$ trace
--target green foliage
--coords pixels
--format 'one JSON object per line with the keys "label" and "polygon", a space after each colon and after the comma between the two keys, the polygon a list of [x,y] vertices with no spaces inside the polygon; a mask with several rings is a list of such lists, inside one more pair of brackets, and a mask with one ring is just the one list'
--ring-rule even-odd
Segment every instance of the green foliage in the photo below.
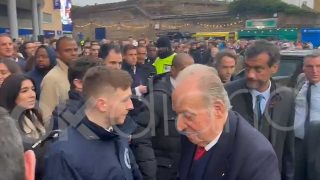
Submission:
{"label": "green foliage", "polygon": [[285,3],[280,0],[235,0],[229,4],[229,11],[234,14],[242,13],[240,14],[252,13],[271,14],[275,13],[296,14],[310,14],[314,13],[314,12],[299,8],[299,7]]}

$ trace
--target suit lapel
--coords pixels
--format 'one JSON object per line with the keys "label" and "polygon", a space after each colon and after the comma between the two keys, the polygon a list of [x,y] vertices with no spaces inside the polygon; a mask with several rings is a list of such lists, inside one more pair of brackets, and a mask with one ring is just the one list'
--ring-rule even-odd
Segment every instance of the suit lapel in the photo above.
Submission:
{"label": "suit lapel", "polygon": [[288,113],[290,113],[291,105],[293,103],[290,95],[291,91],[286,91],[282,89],[277,90],[277,86],[276,83],[272,82],[270,93],[270,97],[266,105],[266,108],[263,116],[261,129],[260,130],[271,143],[271,144],[275,144],[277,140],[277,136],[276,138],[277,133],[276,132],[278,128],[276,127],[287,127],[289,118]]}
{"label": "suit lapel", "polygon": [[236,127],[236,122],[238,121],[234,120],[239,118],[232,112],[229,112],[229,116],[223,132],[222,133],[216,145],[210,149],[211,153],[211,155],[203,177],[203,179],[213,179],[217,180],[222,179],[228,174],[230,157],[234,149],[233,148],[234,141],[235,137]]}
{"label": "suit lapel", "polygon": [[253,126],[254,126],[254,121],[253,117],[254,115],[252,105],[253,107],[252,100],[252,96],[250,92],[250,91],[246,85],[246,81],[244,79],[240,88],[239,88],[241,92],[240,92],[239,96],[242,98],[239,100],[237,100],[237,103],[245,104],[243,106],[239,105],[236,107],[239,107],[239,111],[235,110],[238,112],[243,115],[248,122]]}
{"label": "suit lapel", "polygon": [[191,170],[193,159],[194,154],[196,149],[196,145],[192,144],[187,138],[186,136],[181,136],[181,142],[182,148],[180,149],[184,150],[181,152],[181,157],[184,157],[180,159],[179,172],[180,173],[179,175],[181,179],[188,179],[189,175],[189,174]]}
{"label": "suit lapel", "polygon": [[267,102],[264,110],[262,119],[261,120],[261,126],[259,127],[259,131],[270,141],[272,138],[269,136],[273,133],[269,132],[271,131],[271,124],[273,120],[273,113],[274,109],[270,104],[274,102],[278,95],[278,93],[276,93],[276,87],[275,83],[271,80],[270,95],[270,96]]}

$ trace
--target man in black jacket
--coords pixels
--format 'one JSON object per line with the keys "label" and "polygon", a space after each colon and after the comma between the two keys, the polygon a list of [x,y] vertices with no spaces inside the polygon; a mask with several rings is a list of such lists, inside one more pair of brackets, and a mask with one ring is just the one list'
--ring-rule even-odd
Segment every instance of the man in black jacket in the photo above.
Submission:
{"label": "man in black jacket", "polygon": [[[157,171],[156,180],[169,180],[178,178],[177,170],[177,166],[180,156],[180,134],[176,131],[175,124],[176,115],[172,108],[171,94],[175,87],[175,79],[179,73],[181,71],[186,67],[194,63],[193,58],[187,54],[182,53],[176,55],[173,60],[171,72],[155,76],[151,87],[149,87],[149,93],[145,98],[148,102],[149,106],[144,109],[137,117],[138,124],[144,127],[151,126],[152,142],[152,149],[143,149],[135,150],[136,158],[142,172],[142,173],[146,172],[147,179],[150,178],[149,172],[150,165],[146,166],[146,159],[152,159],[147,156],[149,152],[145,152],[148,151],[153,150],[155,154],[157,162]],[[135,142],[140,139],[133,139],[134,148],[140,144]]]}
{"label": "man in black jacket", "polygon": [[144,68],[137,64],[137,51],[136,47],[130,44],[127,45],[123,47],[123,56],[124,60],[122,65],[122,69],[128,72],[131,76],[133,80],[131,87],[132,89],[132,93],[137,97],[133,99],[134,110],[130,111],[129,115],[133,117],[137,115],[140,111],[142,106],[142,102],[138,99],[141,97],[145,94],[147,93],[147,84],[148,74],[145,70]]}

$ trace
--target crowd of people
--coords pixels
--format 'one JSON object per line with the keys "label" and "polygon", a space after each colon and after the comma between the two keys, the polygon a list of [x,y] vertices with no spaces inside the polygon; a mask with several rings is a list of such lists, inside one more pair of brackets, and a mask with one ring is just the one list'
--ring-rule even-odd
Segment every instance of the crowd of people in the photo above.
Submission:
{"label": "crowd of people", "polygon": [[[218,40],[194,42],[174,42],[164,35],[154,42],[144,39],[134,40],[131,36],[124,42],[106,40],[87,42],[80,45],[71,37],[62,37],[47,44],[29,41],[22,43],[14,42],[7,34],[1,34],[0,39],[0,112],[0,140],[3,144],[0,153],[0,170],[5,179],[37,179],[42,180],[123,179],[168,180],[172,179],[191,180],[203,179],[250,180],[315,180],[320,178],[320,143],[316,141],[320,133],[320,110],[318,105],[320,98],[320,55],[316,52],[304,58],[303,72],[297,80],[294,88],[289,88],[273,79],[272,75],[278,71],[280,62],[280,50],[288,46],[283,43],[263,40],[249,41],[245,40],[233,41],[224,41]],[[243,68],[246,76],[238,80],[233,76]],[[298,42],[289,45],[298,49],[309,48]]]}

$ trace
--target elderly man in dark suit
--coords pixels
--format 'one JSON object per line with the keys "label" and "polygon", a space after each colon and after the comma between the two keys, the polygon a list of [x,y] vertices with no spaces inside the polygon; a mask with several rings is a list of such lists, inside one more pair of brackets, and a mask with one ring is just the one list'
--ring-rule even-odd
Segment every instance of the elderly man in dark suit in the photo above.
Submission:
{"label": "elderly man in dark suit", "polygon": [[302,179],[307,180],[320,179],[320,145],[318,137],[320,136],[320,109],[319,105],[320,99],[320,54],[317,52],[312,53],[314,54],[309,55],[304,58],[304,64],[303,69],[304,73],[298,79],[296,88],[295,111],[295,117],[294,121],[295,129],[295,151],[296,155],[295,166],[295,179],[298,180]]}
{"label": "elderly man in dark suit", "polygon": [[280,180],[280,176],[277,158],[271,145],[264,136],[257,131],[251,126],[237,113],[229,110],[230,106],[229,99],[221,81],[218,76],[214,68],[198,64],[187,67],[179,73],[176,83],[176,88],[173,93],[173,108],[177,114],[177,129],[187,136],[182,138],[182,145],[181,160],[179,168],[180,180],[210,180],[214,179],[235,180]]}
{"label": "elderly man in dark suit", "polygon": [[274,45],[264,40],[260,40],[249,46],[245,53],[245,61],[246,75],[245,79],[241,79],[227,84],[225,87],[229,95],[233,110],[242,115],[248,122],[262,133],[271,143],[278,157],[281,176],[283,180],[293,180],[294,172],[294,142],[293,119],[292,115],[294,104],[293,91],[288,88],[281,86],[271,79],[272,74],[276,73],[279,67],[280,55],[279,49]]}

